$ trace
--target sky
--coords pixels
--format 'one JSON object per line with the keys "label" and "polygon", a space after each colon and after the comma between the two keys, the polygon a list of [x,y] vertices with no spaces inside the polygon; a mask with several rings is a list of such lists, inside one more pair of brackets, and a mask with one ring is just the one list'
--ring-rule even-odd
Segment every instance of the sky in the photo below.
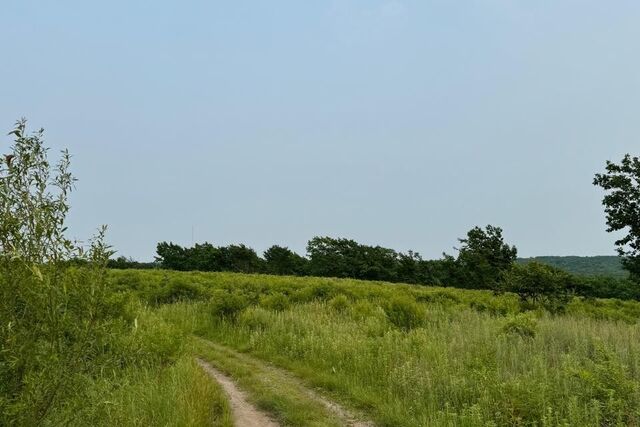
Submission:
{"label": "sky", "polygon": [[640,3],[636,0],[609,2],[590,0],[484,0],[134,1],[112,0],[107,2],[4,0],[0,12],[0,131],[0,147],[12,141],[5,135],[19,117],[27,117],[32,129],[43,127],[54,159],[59,149],[68,148],[73,156],[72,169],[78,179],[68,220],[71,237],[84,240],[102,224],[108,224],[108,240],[121,255],[152,261],[158,241],[171,241],[183,245],[207,241],[219,245],[243,242],[260,252],[275,243],[304,253],[307,240],[320,234],[403,250],[414,249],[428,259],[455,252],[456,240],[474,226],[491,224],[503,227],[506,240],[518,247],[520,256],[613,254],[616,235],[607,233],[600,190],[592,185],[593,174],[603,171],[606,160],[619,161],[626,152],[638,155],[640,127]]}

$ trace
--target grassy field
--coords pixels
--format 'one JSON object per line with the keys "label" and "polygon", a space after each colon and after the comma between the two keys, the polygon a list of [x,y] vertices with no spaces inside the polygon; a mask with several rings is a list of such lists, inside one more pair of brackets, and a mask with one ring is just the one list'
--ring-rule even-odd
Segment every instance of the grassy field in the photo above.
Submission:
{"label": "grassy field", "polygon": [[100,374],[79,372],[71,376],[76,392],[68,392],[47,418],[36,422],[32,419],[20,419],[15,425],[132,426],[203,426],[232,427],[231,414],[226,397],[218,384],[210,378],[197,364],[194,358],[194,340],[174,326],[166,322],[153,310],[138,306],[132,313],[136,316],[128,330],[122,331],[112,327],[109,332],[113,337],[113,353],[117,354],[117,360],[105,358],[96,367]]}
{"label": "grassy field", "polygon": [[[183,273],[160,271],[112,271],[112,286],[117,290],[131,290],[153,308],[154,313],[187,336],[197,335],[294,373],[307,384],[321,389],[335,400],[365,413],[382,426],[499,425],[638,425],[640,421],[640,351],[640,303],[611,300],[573,300],[562,315],[552,315],[540,310],[524,310],[514,295],[496,296],[489,292],[397,285],[347,280],[246,275],[226,273]],[[305,411],[291,407],[280,395],[253,389],[258,404],[274,412],[289,425],[312,425],[296,416]],[[224,355],[194,344],[193,351],[207,357],[248,385],[253,371]]]}

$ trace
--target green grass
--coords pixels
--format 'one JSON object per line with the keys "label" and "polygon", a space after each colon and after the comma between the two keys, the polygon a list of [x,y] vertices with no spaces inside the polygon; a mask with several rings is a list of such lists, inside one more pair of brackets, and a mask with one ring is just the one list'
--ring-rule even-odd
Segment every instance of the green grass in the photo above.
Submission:
{"label": "green grass", "polygon": [[250,400],[258,407],[271,414],[284,425],[306,427],[337,427],[342,425],[336,417],[325,409],[323,405],[308,395],[303,385],[288,375],[255,360],[206,341],[200,339],[196,350],[198,355],[231,376],[243,390],[247,390],[250,394]]}
{"label": "green grass", "polygon": [[[176,273],[156,272],[126,272],[137,281],[138,292],[150,298],[165,285],[190,283],[198,291],[191,300],[161,307],[158,314],[178,327],[292,371],[310,385],[321,387],[335,399],[365,411],[382,426],[499,425],[637,425],[640,421],[640,354],[639,303],[611,300],[573,301],[564,315],[552,316],[540,310],[523,314],[517,298],[509,295],[495,296],[488,292],[416,287],[345,280],[294,278],[216,273]],[[118,272],[113,283],[122,282]]]}
{"label": "green grass", "polygon": [[111,364],[98,375],[86,376],[78,394],[70,399],[45,421],[45,425],[104,426],[203,426],[232,427],[231,413],[226,396],[220,387],[195,361],[194,340],[174,326],[167,323],[153,311],[140,306],[136,312],[137,316],[132,323],[130,333],[121,335],[116,338],[117,353],[121,355],[120,369]]}
{"label": "green grass", "polygon": [[209,426],[232,427],[231,416],[226,397],[219,386],[204,373],[191,356],[185,355],[169,367],[163,369],[139,370],[129,371],[120,377],[120,386],[112,390],[113,383],[106,382],[103,387],[96,386],[93,390],[93,394],[87,398],[95,404],[85,406],[89,411],[73,423],[77,425],[167,426]]}

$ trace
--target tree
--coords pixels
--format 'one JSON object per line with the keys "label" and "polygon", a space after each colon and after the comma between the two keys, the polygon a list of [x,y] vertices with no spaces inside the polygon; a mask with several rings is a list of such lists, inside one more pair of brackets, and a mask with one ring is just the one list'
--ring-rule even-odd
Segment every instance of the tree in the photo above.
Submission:
{"label": "tree", "polygon": [[309,241],[307,246],[310,274],[318,276],[333,277],[346,277],[367,280],[374,280],[395,281],[398,264],[398,255],[394,250],[376,246],[369,246],[360,244],[354,240],[341,238],[336,239],[328,237],[315,237]]}
{"label": "tree", "polygon": [[531,262],[524,265],[514,265],[512,269],[506,273],[501,285],[500,290],[516,293],[520,298],[522,302],[528,303],[534,305],[541,305],[552,311],[561,311],[574,293],[577,286],[576,279],[570,274],[554,267],[537,262]]}
{"label": "tree", "polygon": [[400,282],[413,284],[420,283],[425,283],[421,276],[421,266],[423,265],[424,261],[419,253],[410,250],[406,253],[399,253],[398,255],[396,271],[396,277]]}
{"label": "tree", "polygon": [[206,242],[202,244],[195,244],[194,247],[185,249],[185,256],[190,270],[207,271],[219,271],[223,270],[223,254],[220,248],[215,247],[211,244]]}
{"label": "tree", "polygon": [[510,246],[504,242],[501,228],[488,225],[484,230],[479,227],[475,227],[469,231],[466,238],[458,240],[462,244],[456,261],[458,276],[456,285],[462,287],[488,289],[496,289],[503,274],[510,270],[517,257],[517,250],[515,246]]}
{"label": "tree", "polygon": [[185,249],[185,248],[171,242],[160,242],[157,246],[157,255],[155,259],[163,268],[172,270],[185,271],[191,270],[191,261],[189,255]]}
{"label": "tree", "polygon": [[356,270],[355,264],[358,247],[358,243],[352,240],[346,239],[336,239],[328,237],[314,237],[308,243],[307,248],[309,263],[310,274],[315,276],[332,277],[347,277],[356,278]]}
{"label": "tree", "polygon": [[271,274],[282,275],[305,275],[307,259],[297,254],[286,247],[282,247],[277,245],[273,245],[264,252],[263,256],[266,263],[266,271]]}
{"label": "tree", "polygon": [[222,262],[222,269],[225,271],[229,271],[245,273],[258,273],[263,271],[263,262],[252,248],[248,247],[243,244],[233,245],[218,248],[221,252]]}
{"label": "tree", "polygon": [[595,175],[593,184],[602,188],[607,192],[602,201],[607,218],[607,232],[626,231],[626,235],[615,242],[618,254],[622,257],[624,268],[629,271],[633,281],[640,282],[640,159],[626,154],[619,164],[607,161],[605,173]]}

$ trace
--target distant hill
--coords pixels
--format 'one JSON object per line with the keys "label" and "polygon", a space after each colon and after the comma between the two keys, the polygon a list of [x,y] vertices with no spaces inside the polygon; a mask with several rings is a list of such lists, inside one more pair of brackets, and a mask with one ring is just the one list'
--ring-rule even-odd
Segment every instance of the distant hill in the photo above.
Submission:
{"label": "distant hill", "polygon": [[598,275],[616,277],[627,277],[628,273],[623,269],[619,256],[591,256],[587,257],[577,256],[541,256],[530,258],[521,258],[516,261],[524,264],[532,261],[536,261],[556,267],[577,275],[590,276]]}

